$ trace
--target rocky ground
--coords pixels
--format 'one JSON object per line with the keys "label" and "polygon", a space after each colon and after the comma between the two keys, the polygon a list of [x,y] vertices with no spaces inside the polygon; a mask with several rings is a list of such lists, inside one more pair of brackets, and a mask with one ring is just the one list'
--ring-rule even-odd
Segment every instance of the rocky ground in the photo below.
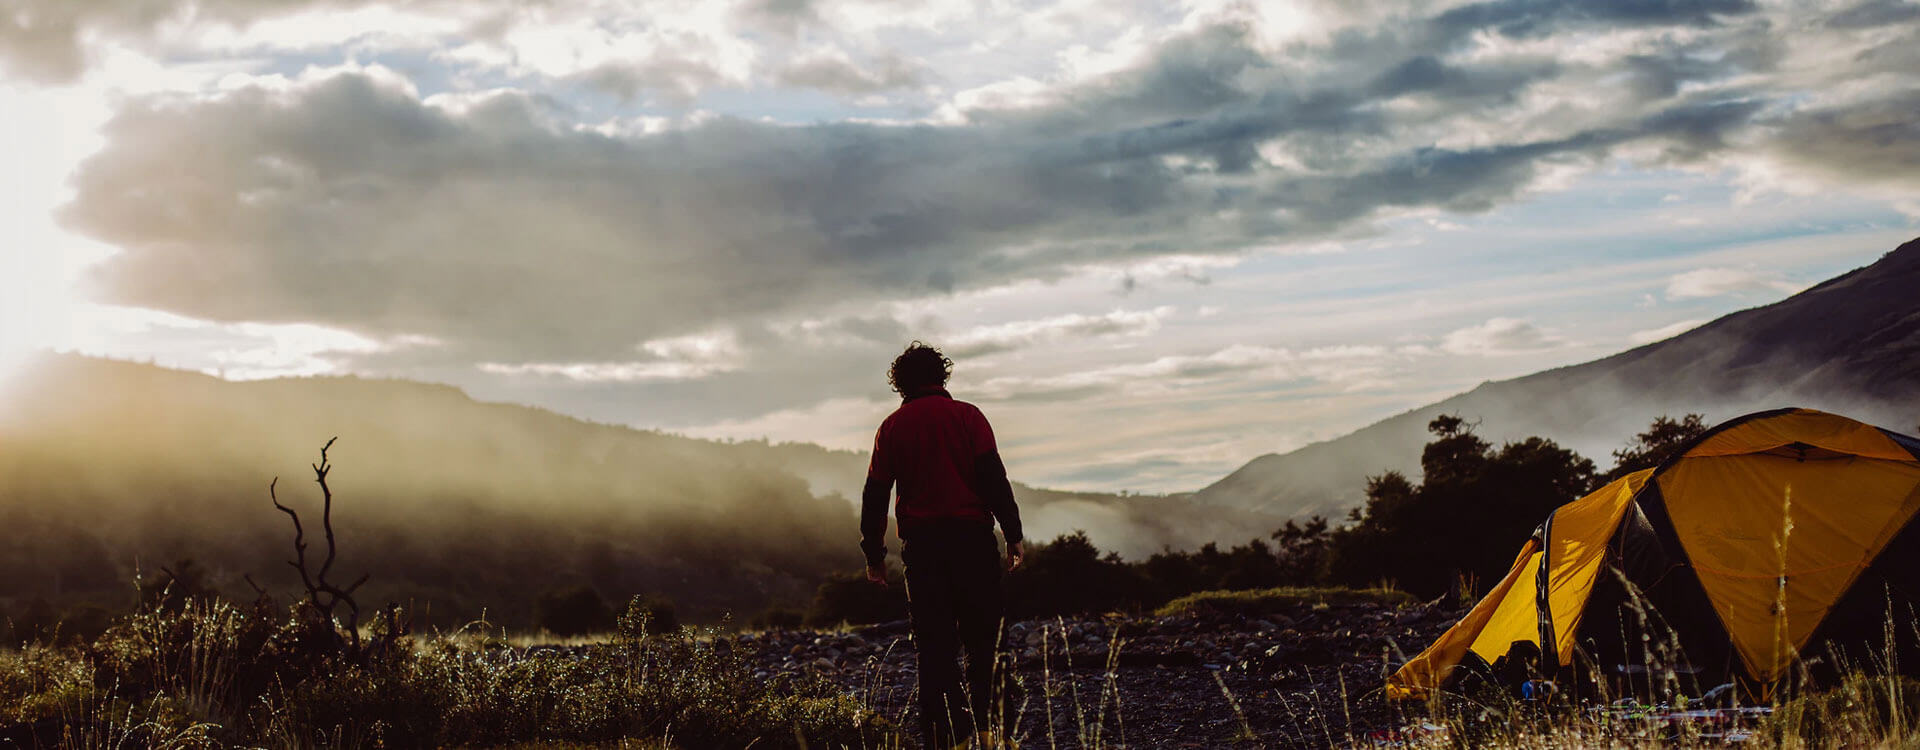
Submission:
{"label": "rocky ground", "polygon": [[[1170,617],[1063,619],[1012,624],[1009,640],[1027,696],[1016,730],[1024,748],[1124,747],[1322,747],[1370,743],[1369,734],[1402,726],[1408,721],[1379,694],[1386,666],[1426,646],[1462,614],[1457,608],[1433,604],[1396,608],[1375,604],[1305,604],[1255,617],[1212,613]],[[760,667],[756,676],[770,679],[783,674],[812,673],[836,681],[909,726],[916,671],[907,625],[899,622],[838,632],[778,631],[737,636]]]}

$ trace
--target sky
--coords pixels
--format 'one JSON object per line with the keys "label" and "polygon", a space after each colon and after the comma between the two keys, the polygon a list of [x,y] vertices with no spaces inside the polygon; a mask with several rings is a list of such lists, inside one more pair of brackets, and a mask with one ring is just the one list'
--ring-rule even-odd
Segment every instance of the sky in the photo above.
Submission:
{"label": "sky", "polygon": [[861,450],[893,405],[885,366],[910,339],[939,344],[957,361],[952,390],[988,413],[1014,478],[1049,488],[1147,492],[1196,490],[1259,454],[1295,449],[1488,381],[1605,356],[1792,293],[1876,258],[1920,231],[1920,4],[1907,1],[1640,0],[1027,2],[368,0],[7,0],[0,2],[0,228],[0,371],[41,349],[136,359],[238,379],[346,373],[457,384],[478,398],[532,404],[592,420],[713,438],[793,440]]}

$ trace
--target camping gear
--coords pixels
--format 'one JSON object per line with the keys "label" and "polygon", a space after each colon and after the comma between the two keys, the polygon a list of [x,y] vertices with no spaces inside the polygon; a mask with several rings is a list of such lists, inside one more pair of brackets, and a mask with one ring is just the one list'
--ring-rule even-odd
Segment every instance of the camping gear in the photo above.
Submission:
{"label": "camping gear", "polygon": [[1782,409],[1747,415],[1716,426],[1661,466],[1630,474],[1552,512],[1521,547],[1513,567],[1460,622],[1388,678],[1387,693],[1395,698],[1419,698],[1473,676],[1507,684],[1534,678],[1603,680],[1625,692],[1656,692],[1737,681],[1754,694],[1764,696],[1795,667],[1830,669],[1862,666],[1893,648],[1899,668],[1920,667],[1913,622],[1920,603],[1920,523],[1912,522],[1920,503],[1920,440],[1839,416],[1807,409]]}

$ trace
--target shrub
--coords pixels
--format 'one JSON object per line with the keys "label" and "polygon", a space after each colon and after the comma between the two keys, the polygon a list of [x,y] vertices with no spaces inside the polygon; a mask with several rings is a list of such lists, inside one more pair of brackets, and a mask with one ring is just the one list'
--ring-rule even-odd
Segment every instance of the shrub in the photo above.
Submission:
{"label": "shrub", "polygon": [[869,624],[907,619],[907,600],[901,576],[896,573],[889,573],[890,585],[881,587],[865,579],[863,575],[834,575],[819,586],[812,603],[804,619],[806,624],[820,628],[842,623],[853,624]]}
{"label": "shrub", "polygon": [[159,575],[149,579],[139,581],[137,585],[140,602],[143,607],[157,606],[172,611],[180,611],[193,602],[211,601],[219,597],[208,580],[205,570],[192,558],[178,560],[172,567],[162,566]]}
{"label": "shrub", "polygon": [[1139,574],[1115,554],[1103,554],[1092,542],[1084,531],[1076,531],[1030,549],[1022,567],[1007,579],[1007,606],[1010,616],[1024,618],[1101,612],[1138,608],[1142,597]]}
{"label": "shrub", "polygon": [[52,604],[43,598],[36,597],[28,603],[22,611],[13,614],[8,620],[11,627],[10,641],[21,644],[50,642],[56,638],[59,630],[59,618]]}
{"label": "shrub", "polygon": [[597,591],[585,584],[564,589],[545,592],[535,602],[535,625],[559,636],[569,637],[610,630],[614,624],[614,613]]}
{"label": "shrub", "polygon": [[772,607],[755,616],[748,624],[749,630],[791,630],[800,628],[805,620],[805,613],[796,609],[781,607]]}
{"label": "shrub", "polygon": [[1791,737],[1811,747],[1819,747],[1834,738],[1853,738],[1865,745],[1876,739],[1899,737],[1912,738],[1912,733],[1920,729],[1920,682],[1908,677],[1852,674],[1832,689],[1796,698],[1781,704],[1768,722],[1773,738],[1785,745]]}
{"label": "shrub", "polygon": [[93,701],[94,693],[91,670],[73,649],[29,645],[18,651],[0,651],[0,725],[32,722],[76,714]]}
{"label": "shrub", "polygon": [[[681,628],[672,602],[664,597],[641,595],[636,594],[630,598],[623,619],[632,622],[642,623],[646,633],[655,635],[678,633]],[[629,627],[625,623],[620,627]]]}

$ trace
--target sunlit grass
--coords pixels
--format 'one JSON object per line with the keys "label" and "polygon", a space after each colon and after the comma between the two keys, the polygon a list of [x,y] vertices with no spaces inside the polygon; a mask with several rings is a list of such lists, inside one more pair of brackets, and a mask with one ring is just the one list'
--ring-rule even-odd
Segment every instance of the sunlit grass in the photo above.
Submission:
{"label": "sunlit grass", "polygon": [[[689,627],[672,634],[651,634],[631,613],[613,634],[569,640],[565,649],[528,651],[539,635],[508,635],[487,622],[417,638],[386,658],[312,659],[292,647],[300,631],[283,610],[201,602],[179,611],[147,610],[122,619],[94,644],[0,649],[0,725],[52,725],[51,744],[61,747],[495,747],[567,750],[578,748],[896,748],[910,745],[911,687],[882,672],[882,659],[866,659],[861,688],[849,689],[807,674],[756,678],[757,663],[731,633]],[[1254,718],[1302,710],[1320,716],[1289,741],[1357,748],[1376,747],[1380,739],[1422,748],[1701,748],[1725,746],[1726,737],[1700,727],[1603,708],[1615,695],[1588,702],[1519,700],[1499,691],[1445,693],[1426,704],[1403,705],[1398,719],[1353,723],[1363,701],[1379,716],[1371,685],[1319,685],[1318,708],[1282,691],[1239,695],[1215,674],[1220,710],[1235,732],[1219,740],[1255,744],[1280,740]],[[1115,622],[1103,668],[1069,667],[1068,622],[1040,622],[1038,669],[1024,674],[1023,698],[1010,714],[989,719],[995,731],[1024,738],[1025,747],[1153,747],[1152,727],[1128,725],[1130,703],[1153,698],[1122,694],[1117,678],[1121,653],[1129,647],[1124,622]],[[1892,658],[1883,654],[1827,689],[1801,689],[1742,726],[1743,747],[1768,749],[1920,748],[1920,681],[1885,674]],[[1320,603],[1399,602],[1403,594],[1322,590],[1209,595],[1199,601],[1308,606]],[[1689,708],[1685,698],[1642,707],[1650,714]]]}
{"label": "sunlit grass", "polygon": [[124,618],[93,644],[0,651],[0,725],[23,725],[61,747],[421,747],[425,746],[686,747],[875,747],[889,744],[893,726],[853,697],[817,678],[753,679],[753,663],[730,644],[689,630],[649,635],[645,618],[624,619],[618,632],[570,652],[518,649],[484,622],[441,635],[414,638],[407,648],[384,653],[341,653],[311,647],[312,626],[269,606],[246,611],[225,603],[196,602],[179,611],[152,609]]}
{"label": "sunlit grass", "polygon": [[1155,613],[1160,616],[1185,615],[1206,612],[1228,615],[1253,616],[1322,605],[1374,604],[1389,607],[1400,607],[1416,603],[1412,594],[1388,588],[1302,587],[1284,587],[1256,590],[1234,591],[1207,591],[1180,597],[1159,608]]}

